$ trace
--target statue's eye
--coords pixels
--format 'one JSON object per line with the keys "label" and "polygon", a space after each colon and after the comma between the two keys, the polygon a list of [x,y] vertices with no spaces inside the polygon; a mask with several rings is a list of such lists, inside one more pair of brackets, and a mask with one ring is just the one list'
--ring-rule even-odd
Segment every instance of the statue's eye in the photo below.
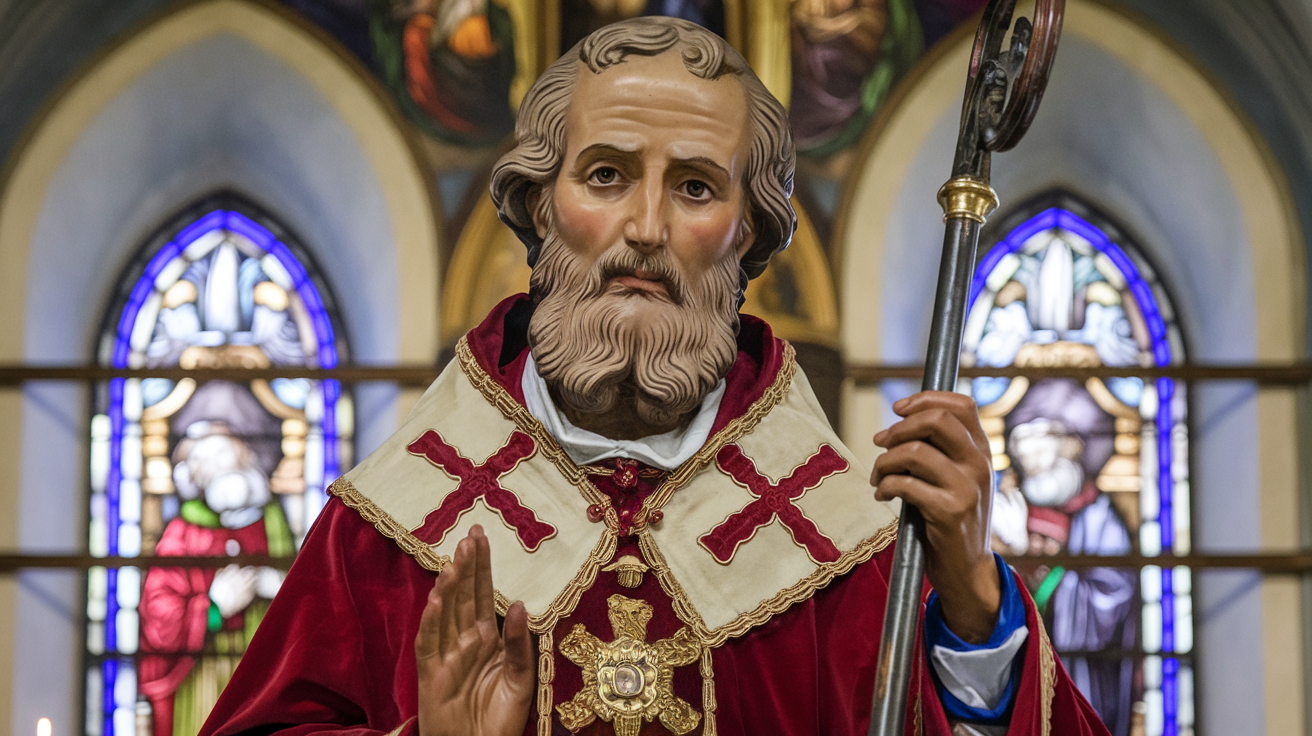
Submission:
{"label": "statue's eye", "polygon": [[704,182],[697,180],[689,180],[683,184],[683,189],[686,195],[694,199],[700,200],[709,198],[711,194],[710,187]]}
{"label": "statue's eye", "polygon": [[617,170],[611,167],[602,167],[595,170],[590,177],[591,181],[596,184],[606,185],[614,183],[618,178],[618,174]]}

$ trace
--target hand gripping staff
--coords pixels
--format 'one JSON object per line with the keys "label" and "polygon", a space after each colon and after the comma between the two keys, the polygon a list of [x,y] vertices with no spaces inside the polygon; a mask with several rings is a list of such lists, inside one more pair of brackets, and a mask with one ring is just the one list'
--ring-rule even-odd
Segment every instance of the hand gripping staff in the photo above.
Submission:
{"label": "hand gripping staff", "polygon": [[[972,270],[982,224],[999,203],[990,185],[990,153],[1011,150],[1025,134],[1039,106],[1056,53],[1064,11],[1065,0],[1034,0],[1033,22],[1021,17],[1012,22],[1017,0],[989,0],[975,38],[951,179],[940,190],[937,197],[944,210],[945,234],[922,390],[951,391],[955,387]],[[913,505],[904,504],[899,524],[884,621],[869,736],[903,736],[912,661],[918,626],[925,562],[923,515]],[[1003,41],[1010,31],[1010,46],[1003,51]]]}

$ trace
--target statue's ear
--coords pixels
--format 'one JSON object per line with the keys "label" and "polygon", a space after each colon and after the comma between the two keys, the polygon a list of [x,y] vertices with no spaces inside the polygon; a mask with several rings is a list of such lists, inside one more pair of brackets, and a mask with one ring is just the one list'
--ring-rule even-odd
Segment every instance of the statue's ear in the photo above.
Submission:
{"label": "statue's ear", "polygon": [[542,201],[543,187],[537,184],[533,184],[526,187],[524,203],[533,224],[536,233],[539,240],[545,240],[547,233],[547,224],[540,208]]}
{"label": "statue's ear", "polygon": [[750,212],[746,212],[741,221],[741,232],[740,241],[736,248],[737,254],[740,261],[750,250],[755,243],[756,234],[754,228],[754,224]]}

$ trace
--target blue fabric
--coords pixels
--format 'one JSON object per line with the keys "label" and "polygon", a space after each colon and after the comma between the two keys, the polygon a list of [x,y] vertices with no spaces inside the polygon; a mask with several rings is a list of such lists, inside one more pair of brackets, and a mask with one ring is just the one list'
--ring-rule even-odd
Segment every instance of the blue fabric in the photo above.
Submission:
{"label": "blue fabric", "polygon": [[[1001,589],[1001,601],[998,621],[988,640],[979,644],[971,644],[961,639],[949,629],[943,618],[941,604],[936,593],[931,593],[927,603],[924,625],[926,651],[931,653],[936,645],[958,652],[997,649],[1016,631],[1026,625],[1026,609],[1015,578],[1000,555],[994,553]],[[946,714],[953,720],[990,725],[1004,724],[1009,721],[1010,710],[1016,694],[1025,646],[1013,660],[1011,677],[1003,696],[996,708],[988,710],[968,706],[949,692],[941,681],[930,658],[930,670]]]}

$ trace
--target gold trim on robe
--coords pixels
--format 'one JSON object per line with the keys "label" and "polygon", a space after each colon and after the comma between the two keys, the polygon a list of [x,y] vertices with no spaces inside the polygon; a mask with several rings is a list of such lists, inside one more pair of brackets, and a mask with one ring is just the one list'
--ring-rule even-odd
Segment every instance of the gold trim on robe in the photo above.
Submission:
{"label": "gold trim on robe", "polygon": [[[786,343],[781,368],[761,397],[709,439],[697,454],[669,474],[632,521],[645,560],[700,645],[709,650],[762,624],[874,556],[894,539],[898,505],[875,501],[867,473],[832,430]],[[540,635],[550,632],[561,618],[569,615],[603,566],[613,562],[620,526],[608,499],[536,419],[482,368],[462,338],[453,361],[425,393],[398,432],[329,489],[427,569],[439,572],[472,524],[481,524],[491,542],[498,611],[504,614],[514,599],[525,602],[531,630]],[[696,540],[761,498],[719,466],[716,454],[732,443],[765,483],[778,484],[827,444],[838,455],[841,468],[786,500],[836,552],[818,562],[780,514],[763,516],[727,562],[720,561]],[[516,430],[531,437],[536,451],[494,481],[557,533],[531,549],[521,542],[512,523],[477,493],[463,492],[464,506],[444,530],[424,532],[426,522],[463,483],[442,467],[408,451],[406,447],[430,430],[455,443],[459,455],[477,466],[496,452]]]}

